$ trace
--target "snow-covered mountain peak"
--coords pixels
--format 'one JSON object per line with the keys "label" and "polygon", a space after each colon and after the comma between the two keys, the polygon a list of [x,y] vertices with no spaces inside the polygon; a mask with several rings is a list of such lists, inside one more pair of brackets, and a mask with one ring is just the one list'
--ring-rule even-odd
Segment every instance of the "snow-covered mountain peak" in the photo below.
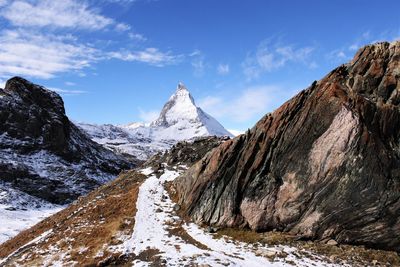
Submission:
{"label": "snow-covered mountain peak", "polygon": [[175,93],[171,96],[169,100],[175,100],[175,102],[180,103],[185,103],[185,101],[188,105],[189,106],[191,105],[196,107],[194,99],[185,85],[181,82],[179,82]]}
{"label": "snow-covered mountain peak", "polygon": [[202,136],[215,135],[219,136],[224,135],[232,136],[226,129],[213,118],[198,107],[197,107],[193,98],[189,91],[184,84],[180,82],[175,93],[170,97],[168,101],[164,106],[157,120],[153,121],[149,126],[158,130],[163,129],[163,138],[181,140],[198,136]]}
{"label": "snow-covered mountain peak", "polygon": [[177,87],[176,92],[170,97],[168,101],[164,106],[157,120],[153,121],[150,126],[158,127],[160,126],[164,127],[168,127],[173,125],[182,120],[196,120],[198,116],[197,108],[195,104],[194,100],[189,91],[184,85],[184,84],[180,82]]}
{"label": "snow-covered mountain peak", "polygon": [[146,160],[151,156],[158,152],[168,149],[173,145],[182,140],[188,140],[199,137],[210,136],[227,136],[234,137],[221,124],[196,105],[194,100],[189,91],[183,83],[179,83],[176,90],[164,106],[158,118],[149,124],[139,123],[133,123],[126,125],[117,126],[109,125],[93,125],[82,123],[78,125],[91,136],[93,140],[112,150],[122,154],[126,156],[130,155],[139,160]]}
{"label": "snow-covered mountain peak", "polygon": [[179,82],[177,87],[177,91],[182,90],[184,90],[188,91],[186,87],[183,82]]}

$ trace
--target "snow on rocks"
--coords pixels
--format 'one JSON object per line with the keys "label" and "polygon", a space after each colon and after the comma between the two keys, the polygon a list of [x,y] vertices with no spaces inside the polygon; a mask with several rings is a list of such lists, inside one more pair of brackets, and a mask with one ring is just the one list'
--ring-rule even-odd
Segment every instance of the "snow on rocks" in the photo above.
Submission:
{"label": "snow on rocks", "polygon": [[158,152],[166,150],[170,148],[179,141],[192,139],[197,137],[212,136],[226,136],[233,137],[233,135],[229,132],[215,119],[198,107],[196,105],[193,98],[190,93],[184,85],[180,83],[176,91],[164,106],[158,118],[150,124],[138,123],[134,123],[118,126],[109,124],[103,125],[99,125],[83,123],[76,124],[89,135],[93,140],[109,149],[122,154],[134,156],[137,160],[146,160],[151,156]]}
{"label": "snow on rocks", "polygon": [[268,255],[272,256],[283,252],[287,255],[286,260],[301,264],[301,266],[333,266],[319,260],[306,258],[300,259],[293,253],[298,249],[286,246],[275,246],[267,247],[260,245],[256,247],[252,245],[244,243],[230,241],[224,238],[216,239],[212,235],[193,223],[184,224],[183,228],[189,236],[190,241],[186,238],[171,233],[172,225],[182,220],[174,213],[174,204],[169,197],[164,187],[164,183],[173,180],[180,174],[179,171],[164,169],[164,173],[159,178],[153,174],[151,168],[141,170],[141,172],[149,176],[145,182],[140,186],[136,209],[137,210],[134,228],[132,236],[126,239],[117,249],[126,254],[135,254],[134,266],[148,266],[148,262],[140,260],[139,255],[151,251],[156,252],[161,259],[161,261],[169,266],[177,266],[201,264],[216,266],[286,266],[284,259],[274,259],[277,261],[269,261]]}
{"label": "snow on rocks", "polygon": [[7,262],[9,258],[10,258],[21,251],[30,246],[40,242],[40,241],[44,239],[51,233],[52,233],[52,230],[50,230],[43,232],[43,233],[34,239],[22,246],[13,253],[9,255],[9,256],[5,258],[0,260],[0,266],[6,262]]}

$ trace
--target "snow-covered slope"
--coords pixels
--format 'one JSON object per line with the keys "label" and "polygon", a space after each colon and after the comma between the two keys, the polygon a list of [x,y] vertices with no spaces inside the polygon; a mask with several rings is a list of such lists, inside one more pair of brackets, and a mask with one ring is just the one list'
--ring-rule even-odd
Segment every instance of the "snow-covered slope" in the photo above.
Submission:
{"label": "snow-covered slope", "polygon": [[121,170],[133,168],[135,165],[120,156],[92,141],[86,134],[71,123],[66,115],[62,98],[54,92],[19,77],[15,77],[7,81],[5,89],[0,89],[0,243],[24,228],[30,226],[45,216],[57,211],[61,205],[69,203],[99,186],[115,178]]}
{"label": "snow-covered slope", "polygon": [[181,83],[179,83],[176,91],[164,106],[158,118],[148,125],[141,123],[132,123],[128,125],[121,126],[117,126],[109,124],[103,125],[99,125],[83,123],[78,123],[78,126],[89,134],[94,141],[116,152],[125,156],[132,156],[139,160],[145,160],[156,153],[167,149],[179,141],[192,139],[197,137],[210,136],[227,136],[232,137],[233,135],[229,132],[216,120],[196,105],[194,100],[187,88]]}
{"label": "snow-covered slope", "polygon": [[4,183],[0,182],[0,244],[16,235],[21,231],[32,226],[47,217],[61,210],[66,206],[60,205],[52,204],[39,198],[30,195],[12,187]]}
{"label": "snow-covered slope", "polygon": [[[120,177],[108,184],[92,192],[50,218],[43,221],[0,246],[0,266],[159,266],[278,266],[381,266],[399,266],[399,257],[391,252],[379,251],[347,246],[337,246],[325,244],[321,242],[299,241],[294,236],[277,232],[259,233],[234,229],[219,229],[212,227],[200,227],[180,216],[182,207],[175,203],[176,193],[170,183],[183,173],[213,148],[224,142],[223,138],[206,137],[193,142],[180,142],[161,157],[154,157],[139,169],[121,173]],[[193,161],[188,156],[198,155]]]}
{"label": "snow-covered slope", "polygon": [[117,153],[118,153],[134,161],[136,160],[143,161],[147,159],[152,155],[160,151],[168,149],[173,143],[163,140],[162,141],[153,139],[151,133],[151,128],[141,125],[136,127],[126,126],[117,126],[109,124],[101,125],[82,123],[77,123],[78,126],[90,136],[92,140]]}

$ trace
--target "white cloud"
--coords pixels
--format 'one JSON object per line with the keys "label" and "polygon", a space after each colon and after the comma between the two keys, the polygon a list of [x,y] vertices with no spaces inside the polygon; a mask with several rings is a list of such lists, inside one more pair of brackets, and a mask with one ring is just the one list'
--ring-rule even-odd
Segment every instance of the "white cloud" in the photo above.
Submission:
{"label": "white cloud", "polygon": [[191,64],[193,68],[193,73],[196,77],[200,77],[204,75],[205,69],[204,59],[203,57],[199,57],[192,60]]}
{"label": "white cloud", "polygon": [[344,51],[337,51],[335,55],[336,56],[339,58],[343,59],[347,58],[346,53],[345,55]]}
{"label": "white cloud", "polygon": [[143,34],[135,33],[128,33],[128,37],[133,40],[140,41],[145,41],[148,39],[142,35]]}
{"label": "white cloud", "polygon": [[132,3],[138,1],[136,0],[103,0],[103,1],[111,3],[120,4],[127,4]]}
{"label": "white cloud", "polygon": [[230,71],[230,66],[227,64],[219,64],[217,67],[217,73],[221,75],[225,75],[229,73]]}
{"label": "white cloud", "polygon": [[65,85],[70,86],[74,86],[77,84],[73,82],[66,81],[65,84]]}
{"label": "white cloud", "polygon": [[351,44],[353,45],[349,46],[349,50],[352,51],[358,50],[359,49],[359,45],[357,44]]}
{"label": "white cloud", "polygon": [[264,41],[259,45],[255,54],[249,54],[246,58],[242,65],[244,73],[249,80],[257,78],[263,73],[272,71],[283,67],[289,62],[299,62],[308,65],[308,59],[314,49],[312,47],[294,48],[293,46],[287,45],[272,44],[268,41]]}
{"label": "white cloud", "polygon": [[202,52],[199,50],[197,49],[188,55],[191,59],[191,65],[193,69],[193,72],[194,76],[199,77],[203,76],[206,68],[206,65],[204,61],[204,56]]}
{"label": "white cloud", "polygon": [[334,63],[343,63],[351,59],[351,56],[347,55],[344,50],[338,49],[336,50],[334,50],[327,54],[326,57],[327,59]]}
{"label": "white cloud", "polygon": [[21,0],[15,1],[1,11],[1,15],[8,20],[15,26],[30,27],[49,27],[72,28],[98,30],[114,23],[113,19],[101,15],[96,10],[90,9],[84,1],[64,0],[63,1],[45,0],[27,1],[29,0]]}
{"label": "white cloud", "polygon": [[200,107],[204,109],[208,113],[220,119],[224,118],[228,118],[237,122],[244,122],[255,118],[259,118],[267,112],[271,111],[285,100],[290,97],[292,93],[277,86],[264,85],[266,86],[261,86],[251,87],[244,90],[236,97],[232,98],[211,96],[208,96],[198,101]]}
{"label": "white cloud", "polygon": [[160,51],[156,48],[147,48],[141,51],[123,52],[112,52],[108,54],[109,58],[114,58],[126,61],[135,61],[140,62],[147,63],[154,66],[161,67],[167,65],[176,64],[182,59],[183,55],[174,55],[171,51],[163,52]]}
{"label": "white cloud", "polygon": [[69,90],[57,88],[51,87],[49,88],[48,89],[53,91],[64,96],[71,96],[80,95],[88,92],[80,90]]}
{"label": "white cloud", "polygon": [[30,32],[19,30],[16,31],[7,30],[0,32],[0,77],[16,75],[23,75],[41,78],[52,78],[56,73],[70,71],[77,71],[89,66],[91,62],[95,60],[98,51],[95,49],[86,45],[76,44],[74,40],[67,36],[44,35],[39,33]]}
{"label": "white cloud", "polygon": [[145,123],[149,123],[157,119],[159,115],[159,111],[157,110],[155,110],[145,111],[140,108],[139,109],[139,115],[140,119],[144,121]]}
{"label": "white cloud", "polygon": [[[92,1],[65,0],[61,1],[47,0],[22,0],[10,1],[0,0],[0,19],[5,18],[9,23],[8,28],[0,29],[0,78],[8,78],[16,75],[48,79],[64,72],[73,72],[82,77],[86,76],[85,69],[96,62],[113,58],[128,61],[136,61],[159,67],[178,63],[183,59],[183,55],[175,55],[171,51],[163,52],[156,48],[145,48],[132,51],[127,49],[128,45],[121,43],[116,52],[107,51],[103,45],[100,49],[100,45],[106,40],[96,39],[82,40],[87,39],[86,35],[76,34],[77,30],[83,30],[98,31],[103,29],[114,30],[125,33],[127,38],[138,41],[145,41],[146,39],[143,35],[133,32],[130,25],[118,22],[113,19],[100,14],[100,10],[88,5]],[[116,1],[121,3],[133,2],[128,0]]]}
{"label": "white cloud", "polygon": [[130,25],[123,23],[118,23],[115,27],[116,30],[122,32],[127,31],[131,29]]}
{"label": "white cloud", "polygon": [[0,0],[0,7],[5,6],[7,3],[8,5],[8,0]]}

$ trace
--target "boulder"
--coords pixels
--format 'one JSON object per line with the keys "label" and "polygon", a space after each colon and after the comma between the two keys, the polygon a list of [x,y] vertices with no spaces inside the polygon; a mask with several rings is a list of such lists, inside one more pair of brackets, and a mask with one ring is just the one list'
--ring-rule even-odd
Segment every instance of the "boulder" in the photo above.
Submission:
{"label": "boulder", "polygon": [[335,69],[326,76],[298,94],[272,113],[264,116],[253,128],[242,135],[224,143],[203,158],[174,182],[182,210],[197,223],[228,227],[250,228],[256,231],[268,231],[274,229],[294,234],[304,239],[319,240],[334,239],[337,243],[360,244],[371,247],[400,251],[400,134],[400,41],[391,43],[383,42],[361,48],[352,61]]}

